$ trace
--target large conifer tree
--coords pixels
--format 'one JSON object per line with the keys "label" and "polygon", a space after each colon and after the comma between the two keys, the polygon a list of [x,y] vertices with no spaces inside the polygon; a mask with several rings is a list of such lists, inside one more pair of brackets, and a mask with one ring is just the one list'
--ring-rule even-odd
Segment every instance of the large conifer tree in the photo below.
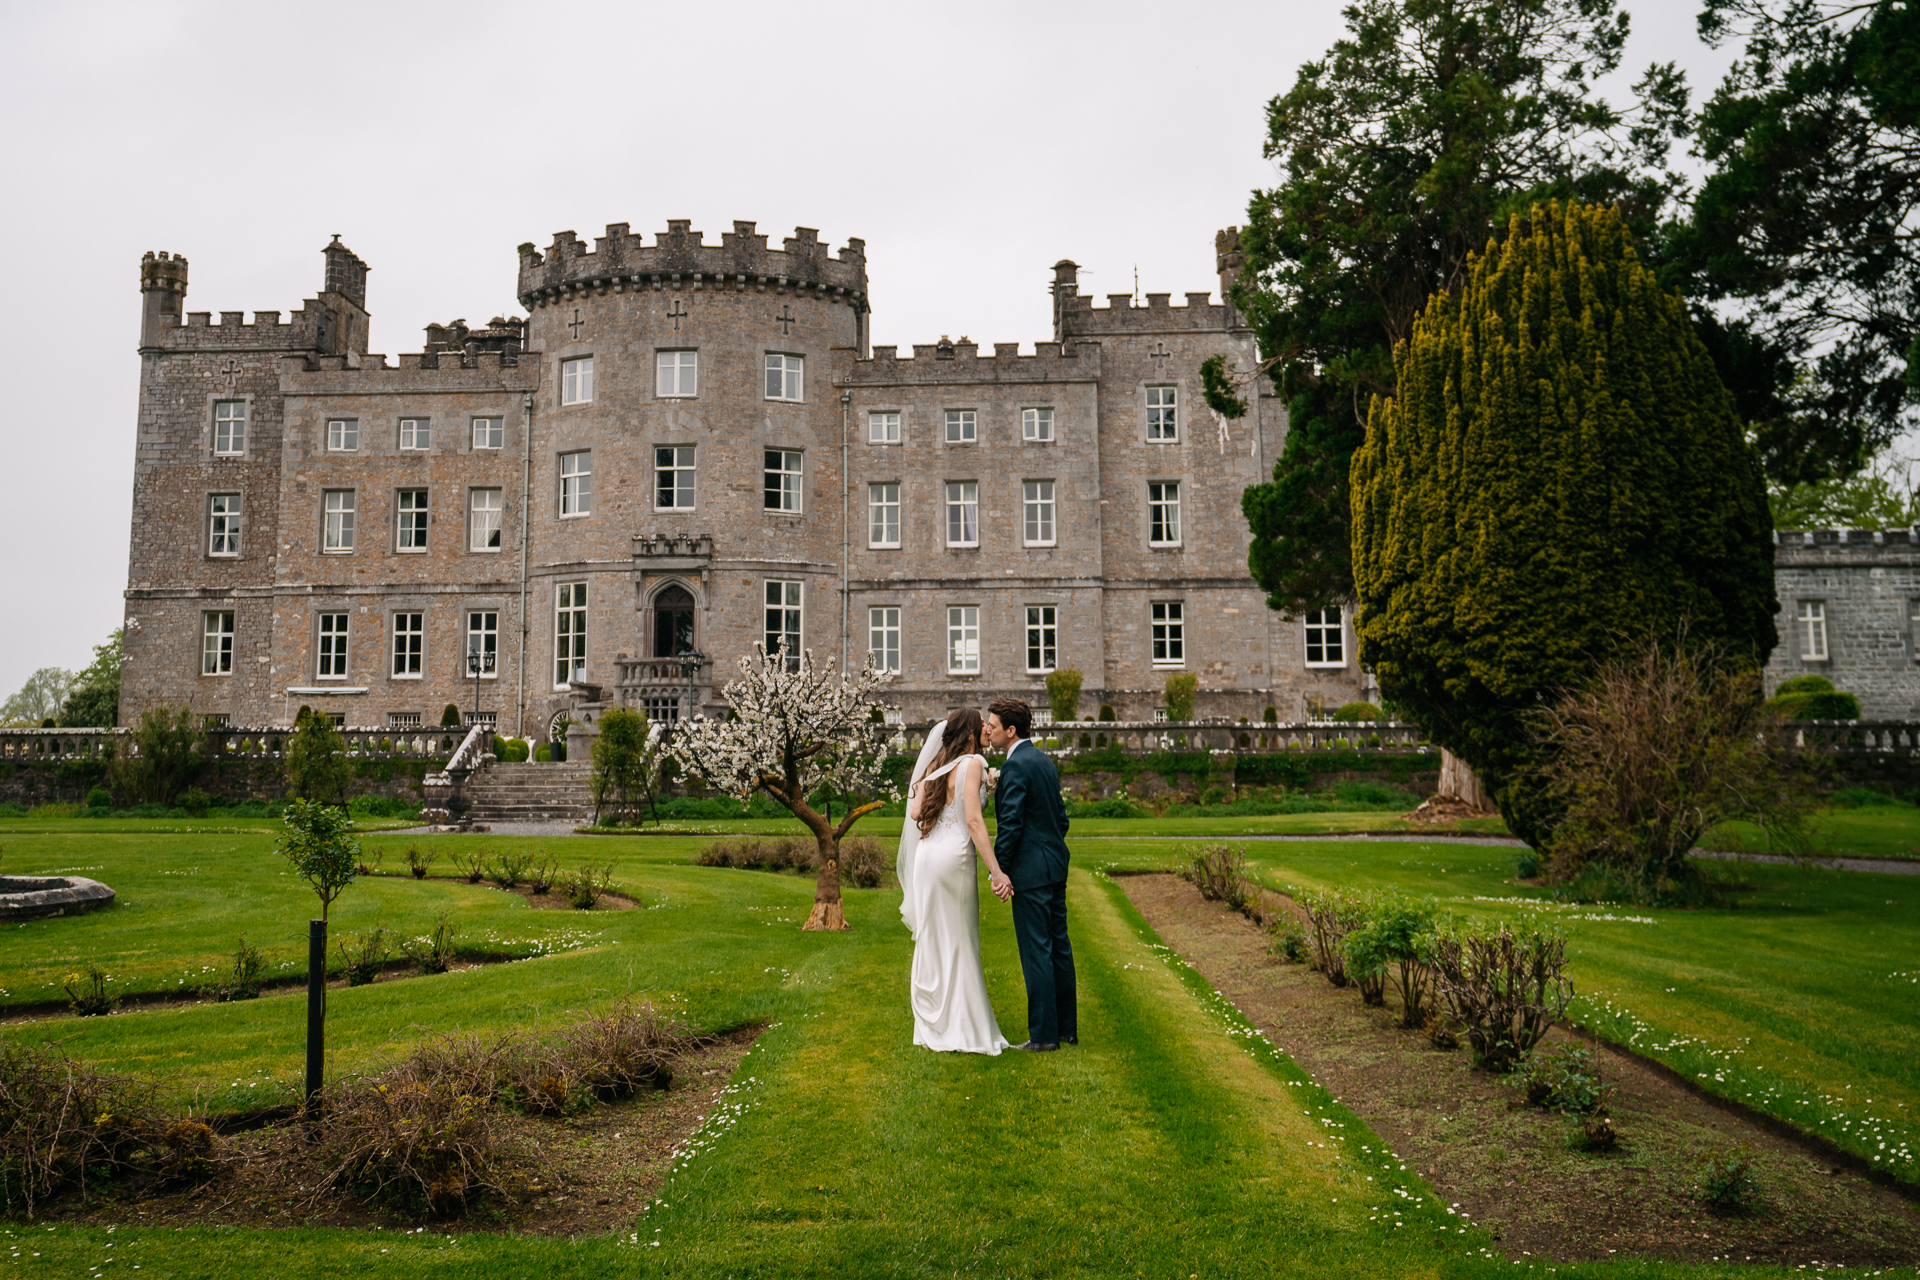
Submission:
{"label": "large conifer tree", "polygon": [[1353,548],[1362,661],[1373,666],[1384,694],[1479,772],[1515,833],[1537,845],[1550,833],[1554,817],[1528,780],[1530,711],[1590,676],[1594,662],[1626,640],[1655,634],[1721,643],[1736,658],[1762,663],[1775,642],[1770,519],[1758,460],[1680,298],[1661,289],[1635,253],[1627,227],[1612,209],[1547,204],[1512,222],[1505,241],[1473,259],[1459,290],[1436,295],[1395,355],[1396,396],[1372,403],[1366,441],[1353,461]]}

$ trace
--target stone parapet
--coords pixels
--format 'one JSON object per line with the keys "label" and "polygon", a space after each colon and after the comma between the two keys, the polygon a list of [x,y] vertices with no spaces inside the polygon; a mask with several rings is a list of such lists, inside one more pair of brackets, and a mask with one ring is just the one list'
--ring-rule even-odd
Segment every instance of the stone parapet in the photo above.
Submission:
{"label": "stone parapet", "polygon": [[611,224],[590,250],[572,231],[559,232],[545,254],[529,243],[521,245],[517,295],[530,308],[564,300],[577,294],[684,287],[804,292],[866,308],[865,242],[853,238],[836,258],[814,229],[798,228],[779,250],[767,248],[768,235],[755,232],[755,223],[737,221],[717,246],[703,244],[703,232],[692,230],[690,221],[672,220],[651,246],[625,224]]}

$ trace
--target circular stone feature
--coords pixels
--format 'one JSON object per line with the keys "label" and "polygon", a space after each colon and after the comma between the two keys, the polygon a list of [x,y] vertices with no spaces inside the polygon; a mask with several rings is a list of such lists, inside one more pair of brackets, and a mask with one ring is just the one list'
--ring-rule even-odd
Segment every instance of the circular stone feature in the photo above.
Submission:
{"label": "circular stone feature", "polygon": [[99,882],[79,876],[24,877],[0,876],[0,924],[46,917],[77,914],[110,904],[115,899],[115,890]]}

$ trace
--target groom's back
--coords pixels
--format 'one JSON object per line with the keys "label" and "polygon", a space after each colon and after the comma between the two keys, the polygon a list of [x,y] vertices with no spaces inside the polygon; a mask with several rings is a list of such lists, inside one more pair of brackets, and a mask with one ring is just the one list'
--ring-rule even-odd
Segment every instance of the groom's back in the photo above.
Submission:
{"label": "groom's back", "polygon": [[1024,743],[1010,754],[1002,770],[1002,794],[1019,812],[999,814],[999,821],[1004,831],[1012,818],[1019,846],[1001,859],[1017,889],[1065,881],[1070,857],[1065,841],[1069,823],[1061,794],[1058,772],[1051,758],[1030,743]]}

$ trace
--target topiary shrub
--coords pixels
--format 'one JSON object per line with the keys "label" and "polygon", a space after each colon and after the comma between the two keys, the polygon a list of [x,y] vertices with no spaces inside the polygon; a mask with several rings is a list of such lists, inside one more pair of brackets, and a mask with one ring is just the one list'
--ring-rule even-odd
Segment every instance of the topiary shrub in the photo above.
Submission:
{"label": "topiary shrub", "polygon": [[1084,676],[1079,670],[1070,668],[1057,668],[1047,674],[1045,682],[1050,708],[1055,722],[1063,722],[1077,719],[1079,698]]}
{"label": "topiary shrub", "polygon": [[1277,708],[1272,705],[1267,705],[1262,712],[1262,721],[1264,724],[1273,725],[1278,723],[1278,715]]}
{"label": "topiary shrub", "polygon": [[1116,718],[1115,710],[1110,703],[1103,703],[1100,708],[1099,713],[1099,720],[1103,722],[1114,722]]}
{"label": "topiary shrub", "polygon": [[1354,701],[1343,705],[1334,712],[1331,718],[1336,723],[1366,723],[1379,721],[1384,718],[1379,708],[1370,702]]}
{"label": "topiary shrub", "polygon": [[1169,720],[1176,722],[1189,722],[1193,719],[1198,681],[1194,673],[1181,673],[1168,676],[1164,686],[1164,694]]}
{"label": "topiary shrub", "polygon": [[440,720],[440,726],[444,728],[459,728],[461,724],[461,716],[457,704],[445,704]]}

